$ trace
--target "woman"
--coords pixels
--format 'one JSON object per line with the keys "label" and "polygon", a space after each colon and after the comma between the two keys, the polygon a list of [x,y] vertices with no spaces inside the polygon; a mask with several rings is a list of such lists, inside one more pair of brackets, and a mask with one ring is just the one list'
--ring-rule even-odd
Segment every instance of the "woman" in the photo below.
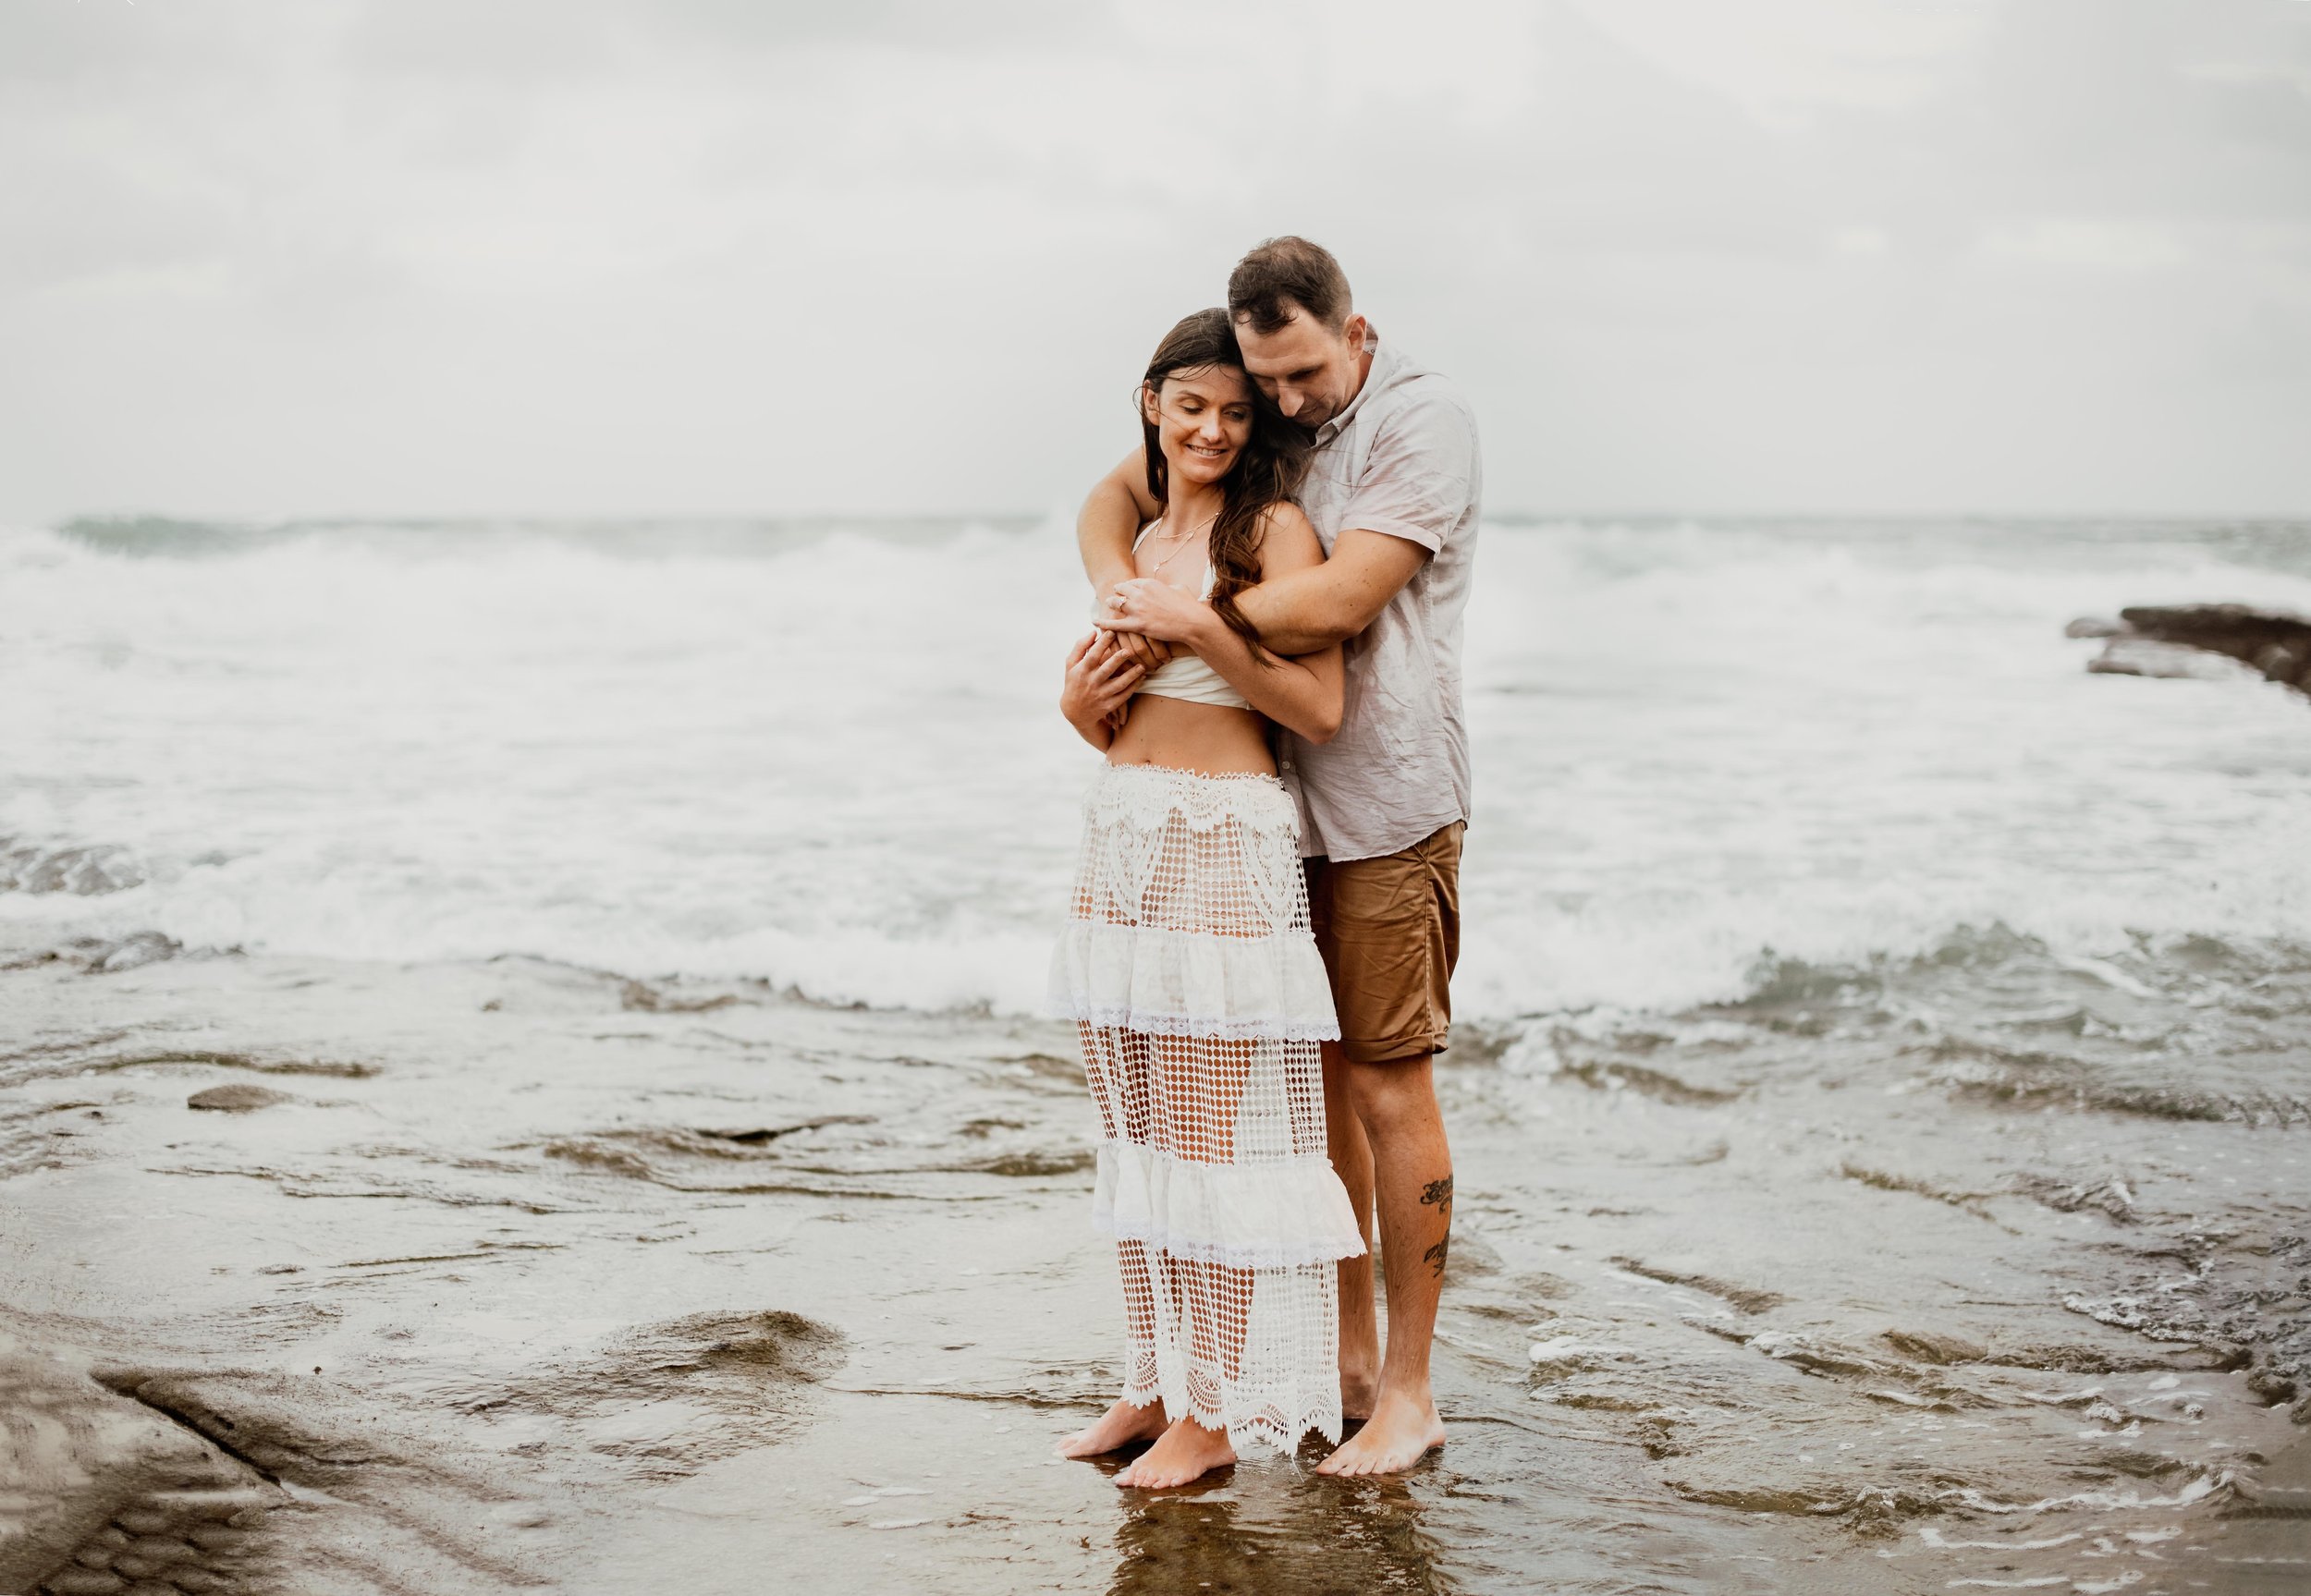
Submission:
{"label": "woman", "polygon": [[1336,1261],[1365,1250],[1346,1193],[1327,1158],[1318,1042],[1339,1034],[1322,963],[1310,932],[1293,800],[1278,778],[1266,732],[1271,722],[1320,742],[1338,730],[1344,699],[1340,649],[1290,661],[1263,650],[1235,600],[1250,585],[1323,560],[1314,530],[1292,500],[1305,450],[1290,425],[1256,403],[1224,311],[1189,316],[1161,342],[1139,392],[1151,494],[1163,509],[1134,546],[1139,576],[1204,598],[1228,627],[1204,658],[1185,653],[1146,676],[1107,632],[1095,630],[1070,652],[1061,711],[1108,761],[1086,797],[1084,838],[1070,921],[1053,960],[1054,1005],[1077,1021],[1101,1127],[1094,1217],[1117,1240],[1128,1322],[1121,1398],[1095,1423],[1058,1444],[1061,1456],[1086,1457],[1147,1439],[1156,1444],[1116,1477],[1119,1486],[1166,1487],[1187,1483],[1259,1442],[1289,1456],[1310,1427],[1339,1438]]}

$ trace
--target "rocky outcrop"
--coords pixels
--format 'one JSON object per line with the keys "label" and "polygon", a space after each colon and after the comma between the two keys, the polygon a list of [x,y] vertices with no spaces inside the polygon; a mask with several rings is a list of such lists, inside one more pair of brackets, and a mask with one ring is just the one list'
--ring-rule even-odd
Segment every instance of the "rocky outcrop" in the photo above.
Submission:
{"label": "rocky outcrop", "polygon": [[85,1360],[31,1342],[0,1324],[0,1590],[57,1596],[136,1591],[271,1590],[266,1515],[287,1497],[271,1477],[142,1404],[114,1394],[90,1377]]}
{"label": "rocky outcrop", "polygon": [[2311,696],[2311,620],[2287,613],[2232,603],[2168,606],[2133,606],[2122,610],[2117,623],[2087,617],[2071,623],[2066,635],[2107,639],[2103,653],[2088,663],[2088,670],[2099,673],[2168,676],[2201,676],[2228,671],[2208,656],[2225,656],[2274,681]]}

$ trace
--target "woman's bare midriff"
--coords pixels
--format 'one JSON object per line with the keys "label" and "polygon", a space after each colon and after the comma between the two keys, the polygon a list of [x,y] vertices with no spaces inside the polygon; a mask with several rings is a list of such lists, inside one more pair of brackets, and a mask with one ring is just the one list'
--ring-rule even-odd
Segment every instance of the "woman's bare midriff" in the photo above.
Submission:
{"label": "woman's bare midriff", "polygon": [[1250,710],[1192,702],[1143,692],[1131,700],[1126,724],[1108,748],[1108,762],[1118,765],[1157,765],[1207,774],[1276,772],[1264,717]]}

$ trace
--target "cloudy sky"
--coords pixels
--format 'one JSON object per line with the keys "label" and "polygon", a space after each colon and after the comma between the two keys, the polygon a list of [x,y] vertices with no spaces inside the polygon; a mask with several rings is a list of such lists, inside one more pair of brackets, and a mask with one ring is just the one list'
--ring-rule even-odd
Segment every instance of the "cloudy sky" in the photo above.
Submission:
{"label": "cloudy sky", "polygon": [[1128,390],[1157,335],[1181,312],[1219,299],[1233,258],[1264,235],[1298,230],[1334,247],[1383,334],[1465,383],[1479,408],[1498,511],[2311,512],[2311,0],[7,0],[0,42],[0,518],[124,509],[212,515],[1039,510],[1069,502],[1132,440]]}

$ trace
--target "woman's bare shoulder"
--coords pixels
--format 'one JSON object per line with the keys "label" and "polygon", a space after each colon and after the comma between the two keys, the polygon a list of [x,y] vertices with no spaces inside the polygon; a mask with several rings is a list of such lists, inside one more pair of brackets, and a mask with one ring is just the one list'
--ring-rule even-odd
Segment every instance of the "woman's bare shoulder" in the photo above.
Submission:
{"label": "woman's bare shoulder", "polygon": [[1260,528],[1264,571],[1298,568],[1324,562],[1325,554],[1320,540],[1302,508],[1289,500],[1269,505],[1261,514]]}

